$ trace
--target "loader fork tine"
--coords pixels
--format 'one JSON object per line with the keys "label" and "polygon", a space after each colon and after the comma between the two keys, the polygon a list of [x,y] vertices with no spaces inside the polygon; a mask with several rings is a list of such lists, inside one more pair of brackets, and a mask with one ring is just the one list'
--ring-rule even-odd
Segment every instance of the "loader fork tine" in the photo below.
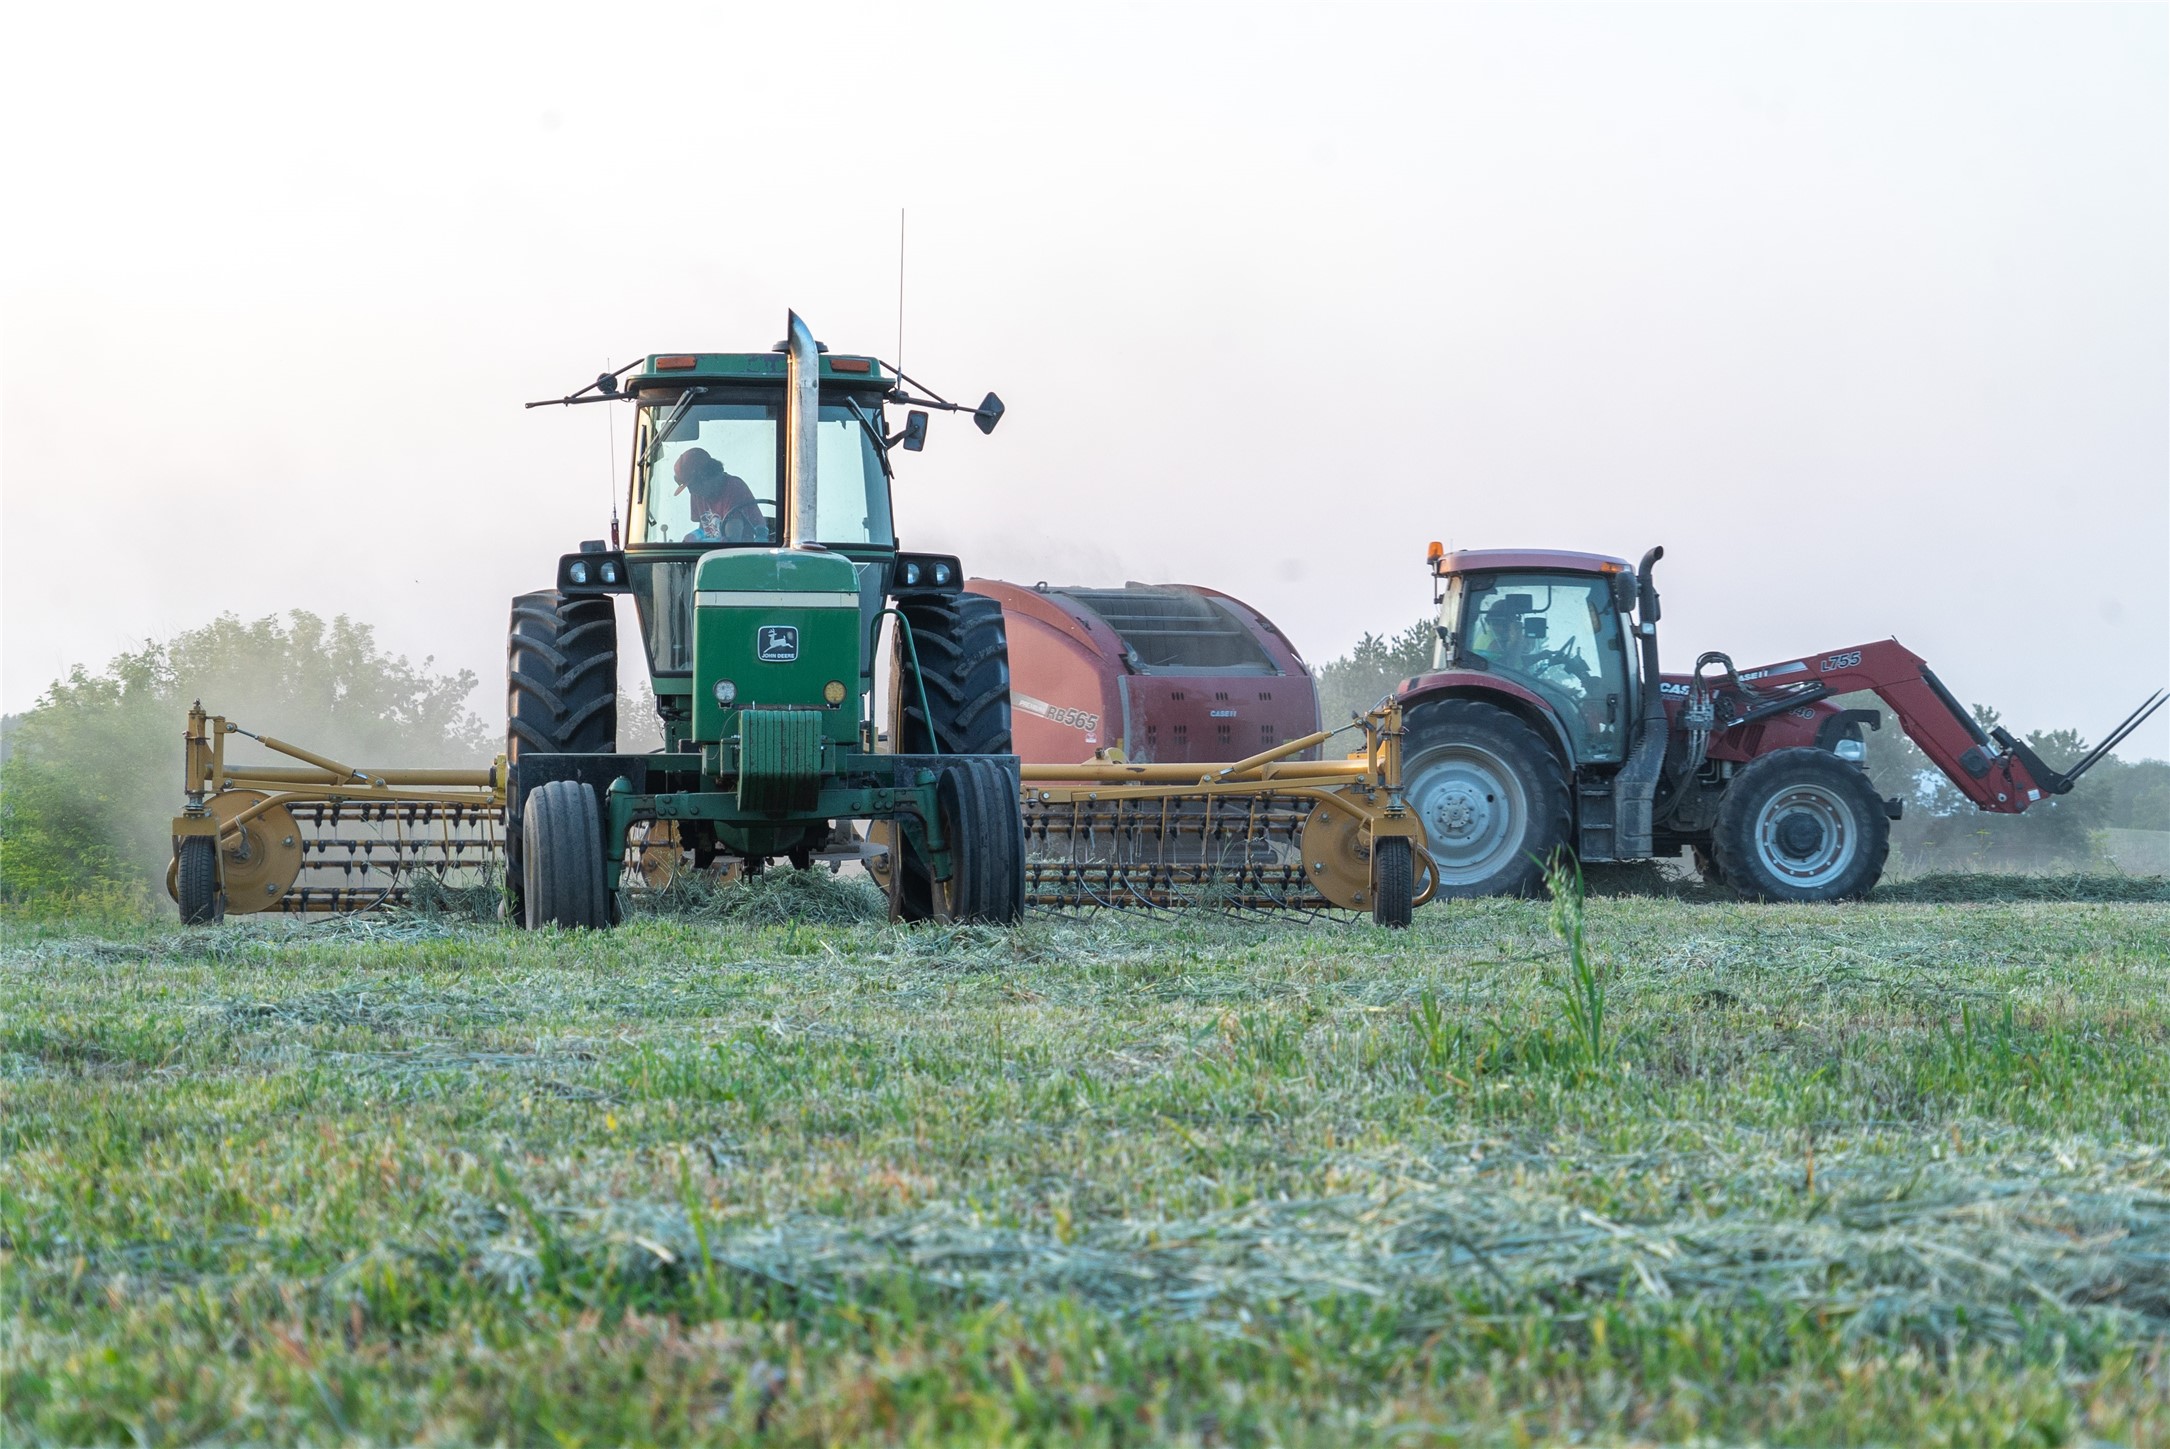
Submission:
{"label": "loader fork tine", "polygon": [[2170,691],[2158,689],[2075,765],[2062,775],[2067,782],[2075,781],[2092,768],[2135,731],[2166,703],[2170,703]]}

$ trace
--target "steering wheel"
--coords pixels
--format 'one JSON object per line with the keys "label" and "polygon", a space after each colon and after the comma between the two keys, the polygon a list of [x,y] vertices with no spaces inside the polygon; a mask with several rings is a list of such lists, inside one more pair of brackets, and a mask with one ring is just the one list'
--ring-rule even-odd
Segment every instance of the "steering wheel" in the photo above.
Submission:
{"label": "steering wheel", "polygon": [[1570,637],[1560,646],[1541,655],[1535,662],[1538,667],[1554,666],[1584,682],[1591,678],[1591,672],[1582,654],[1579,640]]}
{"label": "steering wheel", "polygon": [[724,542],[739,544],[772,542],[776,537],[773,512],[775,505],[756,500],[747,500],[733,509],[723,520],[721,532]]}

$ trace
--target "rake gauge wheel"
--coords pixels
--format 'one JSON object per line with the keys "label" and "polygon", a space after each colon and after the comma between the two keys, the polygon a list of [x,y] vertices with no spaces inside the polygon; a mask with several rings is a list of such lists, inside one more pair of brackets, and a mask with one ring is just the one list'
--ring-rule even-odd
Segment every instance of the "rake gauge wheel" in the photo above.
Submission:
{"label": "rake gauge wheel", "polygon": [[1414,854],[1410,840],[1400,837],[1385,837],[1377,840],[1374,847],[1373,918],[1376,924],[1395,929],[1407,929],[1413,922],[1415,887]]}
{"label": "rake gauge wheel", "polygon": [[198,925],[217,924],[224,917],[224,898],[219,888],[217,846],[211,836],[192,836],[181,839],[176,854],[174,891],[183,924]]}

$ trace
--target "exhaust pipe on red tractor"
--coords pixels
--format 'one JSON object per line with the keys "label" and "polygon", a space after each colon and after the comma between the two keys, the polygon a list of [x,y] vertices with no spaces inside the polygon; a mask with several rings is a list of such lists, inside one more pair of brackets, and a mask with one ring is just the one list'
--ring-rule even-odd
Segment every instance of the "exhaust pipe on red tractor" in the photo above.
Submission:
{"label": "exhaust pipe on red tractor", "polygon": [[2158,690],[2070,769],[2060,772],[2049,767],[2026,742],[2014,736],[2001,725],[1992,728],[1990,734],[2005,752],[2018,758],[2045,793],[2067,794],[2079,779],[2101,761],[2170,699],[2170,691]]}

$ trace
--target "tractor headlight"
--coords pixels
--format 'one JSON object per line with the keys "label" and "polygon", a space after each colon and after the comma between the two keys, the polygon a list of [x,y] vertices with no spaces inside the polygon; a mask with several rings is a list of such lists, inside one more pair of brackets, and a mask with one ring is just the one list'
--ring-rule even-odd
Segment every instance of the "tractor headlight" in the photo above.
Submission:
{"label": "tractor headlight", "polygon": [[735,683],[729,680],[718,680],[714,686],[713,693],[718,703],[727,707],[735,703],[736,693]]}
{"label": "tractor headlight", "polygon": [[916,586],[921,582],[922,572],[921,565],[915,561],[908,561],[901,566],[901,581],[906,586]]}
{"label": "tractor headlight", "polygon": [[846,686],[840,681],[830,681],[824,687],[823,696],[826,703],[831,707],[839,706],[844,702],[846,695]]}
{"label": "tractor headlight", "polygon": [[602,582],[606,584],[615,584],[618,580],[618,573],[615,563],[606,561],[600,565],[600,577]]}
{"label": "tractor headlight", "polygon": [[938,586],[947,586],[951,581],[952,570],[948,564],[938,562],[933,566],[932,577],[934,584]]}
{"label": "tractor headlight", "polygon": [[568,576],[573,583],[583,585],[588,582],[589,574],[588,566],[585,561],[576,560],[569,565]]}

